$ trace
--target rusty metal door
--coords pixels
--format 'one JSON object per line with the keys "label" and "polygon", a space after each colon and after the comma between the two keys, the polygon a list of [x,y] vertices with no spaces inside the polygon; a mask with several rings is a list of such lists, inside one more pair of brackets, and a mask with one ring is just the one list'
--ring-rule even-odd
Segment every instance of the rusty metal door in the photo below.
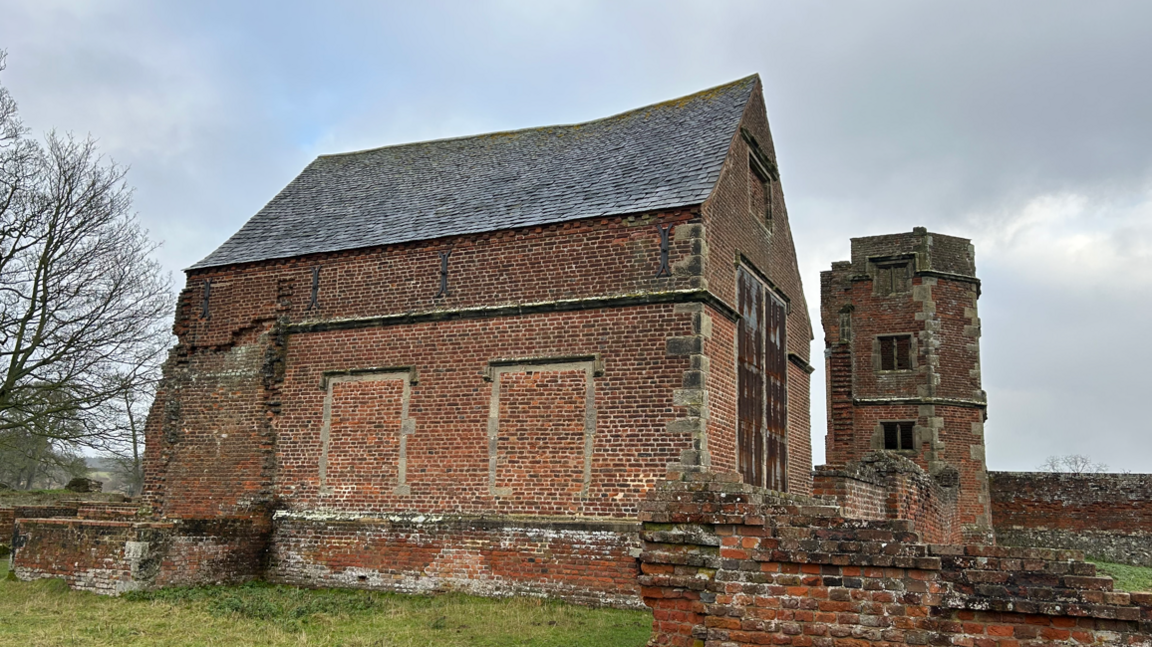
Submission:
{"label": "rusty metal door", "polygon": [[738,395],[737,462],[739,471],[746,483],[781,491],[786,490],[786,371],[785,306],[755,276],[742,268],[738,270],[738,295],[740,318],[737,349]]}

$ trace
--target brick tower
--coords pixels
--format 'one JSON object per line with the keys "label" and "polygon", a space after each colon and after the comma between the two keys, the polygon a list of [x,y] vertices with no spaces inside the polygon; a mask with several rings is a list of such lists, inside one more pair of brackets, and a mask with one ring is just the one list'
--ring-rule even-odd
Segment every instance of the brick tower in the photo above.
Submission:
{"label": "brick tower", "polygon": [[827,464],[841,467],[875,450],[891,450],[914,461],[943,485],[958,485],[958,517],[965,540],[992,541],[989,492],[985,461],[983,423],[986,417],[986,395],[981,386],[979,354],[980,324],[976,309],[981,285],[975,274],[974,248],[968,239],[933,234],[918,226],[912,232],[851,239],[851,261],[836,262],[821,275],[821,307],[826,346],[828,432],[826,438]]}

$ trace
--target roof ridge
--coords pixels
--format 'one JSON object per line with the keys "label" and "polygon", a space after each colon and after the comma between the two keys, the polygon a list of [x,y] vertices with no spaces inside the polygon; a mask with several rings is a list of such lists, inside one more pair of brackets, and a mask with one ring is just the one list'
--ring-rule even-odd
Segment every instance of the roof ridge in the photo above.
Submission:
{"label": "roof ridge", "polygon": [[393,145],[318,157],[224,243],[189,270],[369,247],[561,222],[606,215],[655,211],[702,203],[712,194],[739,124],[761,82],[757,74],[715,87],[588,122]]}
{"label": "roof ridge", "polygon": [[685,102],[729,89],[747,83],[753,84],[760,79],[757,72],[745,77],[686,95],[661,101],[600,118],[566,124],[551,124],[517,129],[487,132],[465,135],[391,144],[350,151],[320,154],[315,159],[353,156],[382,150],[466,140],[484,137],[509,136],[543,130],[582,127],[621,118],[645,111],[681,102]]}

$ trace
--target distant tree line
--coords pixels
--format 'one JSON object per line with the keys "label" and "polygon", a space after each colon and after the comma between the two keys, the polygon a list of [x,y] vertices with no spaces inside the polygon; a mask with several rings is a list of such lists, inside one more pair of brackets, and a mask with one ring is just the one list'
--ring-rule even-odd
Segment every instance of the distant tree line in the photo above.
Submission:
{"label": "distant tree line", "polygon": [[[171,282],[153,256],[156,246],[136,221],[124,169],[99,155],[94,140],[50,131],[41,141],[32,137],[19,118],[16,101],[0,83],[0,482],[19,489],[56,486],[85,472],[84,454],[113,455],[134,491],[139,491],[143,423],[158,376],[158,367],[170,337],[167,325],[173,305]],[[0,50],[0,72],[4,69],[5,53]]]}
{"label": "distant tree line", "polygon": [[1106,473],[1110,469],[1107,464],[1096,462],[1086,456],[1078,454],[1060,456],[1050,456],[1040,465],[1039,470],[1049,472],[1079,474],[1092,473]]}

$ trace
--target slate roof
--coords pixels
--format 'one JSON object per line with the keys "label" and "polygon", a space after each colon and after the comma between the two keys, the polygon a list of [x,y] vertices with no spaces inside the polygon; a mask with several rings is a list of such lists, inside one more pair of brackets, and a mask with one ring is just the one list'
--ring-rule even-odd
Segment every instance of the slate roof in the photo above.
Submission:
{"label": "slate roof", "polygon": [[196,269],[567,221],[591,217],[658,210],[702,203],[712,191],[747,102],[759,78],[754,75],[723,86],[583,124],[538,128],[408,144],[319,157],[219,248],[189,269]]}

